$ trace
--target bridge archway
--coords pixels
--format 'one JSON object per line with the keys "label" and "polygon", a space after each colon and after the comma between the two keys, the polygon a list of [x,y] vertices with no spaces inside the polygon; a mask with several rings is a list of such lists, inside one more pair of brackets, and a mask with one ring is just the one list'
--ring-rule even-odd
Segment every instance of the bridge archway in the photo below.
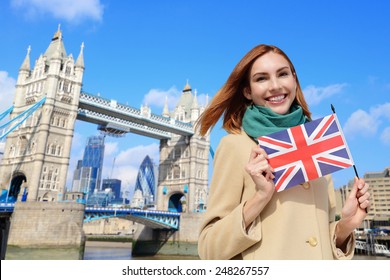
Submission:
{"label": "bridge archway", "polygon": [[19,172],[14,175],[12,180],[11,181],[8,198],[9,201],[16,201],[20,192],[22,184],[27,182],[27,179],[24,173]]}
{"label": "bridge archway", "polygon": [[172,212],[176,212],[180,213],[182,212],[186,212],[186,198],[183,192],[178,192],[171,195],[168,201],[168,211]]}

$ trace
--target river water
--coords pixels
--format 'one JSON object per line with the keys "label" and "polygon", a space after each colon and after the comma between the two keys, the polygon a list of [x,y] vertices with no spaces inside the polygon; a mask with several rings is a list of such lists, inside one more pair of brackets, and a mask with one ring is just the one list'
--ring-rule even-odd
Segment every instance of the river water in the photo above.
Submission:
{"label": "river water", "polygon": [[77,260],[81,259],[88,260],[132,260],[130,259],[139,260],[143,259],[158,260],[195,260],[200,258],[193,256],[161,256],[161,255],[149,257],[133,257],[131,251],[131,243],[117,242],[107,242],[87,241],[84,252],[82,255],[78,249],[64,249],[52,248],[48,249],[34,248],[22,248],[10,246],[7,249],[5,259],[8,260]]}
{"label": "river water", "polygon": [[[133,257],[131,254],[131,243],[111,242],[97,242],[86,242],[84,254],[80,254],[78,249],[39,249],[29,248],[7,247],[6,260],[77,260],[81,259],[88,260],[139,260],[143,259],[156,260],[196,260],[200,258],[193,256],[161,256],[161,255],[150,257]],[[355,255],[354,260],[390,260],[390,258],[379,256]]]}

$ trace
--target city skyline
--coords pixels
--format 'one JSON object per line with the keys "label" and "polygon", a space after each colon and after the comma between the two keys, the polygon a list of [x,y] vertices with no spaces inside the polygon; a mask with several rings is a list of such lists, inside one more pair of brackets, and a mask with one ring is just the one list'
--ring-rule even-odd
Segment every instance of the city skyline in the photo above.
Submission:
{"label": "city skyline", "polygon": [[[66,51],[76,57],[83,42],[86,68],[83,83],[83,91],[100,95],[137,108],[145,104],[150,105],[154,114],[162,114],[165,97],[173,110],[187,81],[193,89],[197,89],[199,103],[205,103],[207,94],[211,99],[226,80],[229,74],[242,55],[257,44],[266,43],[278,45],[290,56],[297,69],[302,88],[315,118],[330,114],[330,103],[334,104],[358,170],[361,177],[364,173],[379,171],[390,165],[387,155],[390,147],[390,82],[387,72],[390,59],[387,48],[390,40],[390,21],[386,14],[390,7],[388,1],[377,1],[375,6],[367,3],[343,2],[314,3],[279,1],[277,5],[262,1],[230,2],[222,6],[218,2],[190,1],[183,3],[179,1],[144,3],[115,2],[107,0],[86,2],[84,7],[77,2],[68,0],[65,7],[56,6],[44,1],[42,6],[32,1],[22,1],[1,1],[0,6],[0,36],[8,41],[0,46],[0,113],[12,104],[18,70],[27,52],[27,48],[31,46],[31,65],[44,52],[60,22]],[[147,153],[155,162],[159,162],[159,142],[153,139],[128,134],[124,138],[107,138],[102,179],[109,177],[113,158],[116,158],[116,168],[112,177],[122,179],[122,186],[133,188],[140,163]],[[77,121],[72,146],[71,160],[68,173],[72,173],[82,154],[87,137],[98,134],[95,125]],[[351,168],[333,174],[336,187],[346,184],[355,175]],[[218,123],[211,135],[211,146],[215,150],[221,137],[225,134]],[[274,18],[269,11],[277,12],[278,18]]]}

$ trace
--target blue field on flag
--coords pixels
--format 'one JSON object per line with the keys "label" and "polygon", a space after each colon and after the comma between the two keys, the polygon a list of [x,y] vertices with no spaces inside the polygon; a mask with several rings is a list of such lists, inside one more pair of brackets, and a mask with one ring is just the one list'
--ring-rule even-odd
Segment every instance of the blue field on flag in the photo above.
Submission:
{"label": "blue field on flag", "polygon": [[297,185],[323,176],[354,165],[353,160],[340,126],[336,114],[327,116],[304,124],[264,136],[258,138],[258,142],[261,148],[265,150],[269,157],[269,163],[275,170],[274,176],[275,187],[278,192]]}

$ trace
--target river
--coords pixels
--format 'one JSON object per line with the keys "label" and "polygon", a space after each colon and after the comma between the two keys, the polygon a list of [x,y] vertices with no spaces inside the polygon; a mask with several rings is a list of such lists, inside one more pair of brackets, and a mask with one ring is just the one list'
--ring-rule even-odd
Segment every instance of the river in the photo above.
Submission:
{"label": "river", "polygon": [[[200,258],[193,256],[161,256],[161,255],[150,257],[133,257],[131,254],[131,243],[117,242],[109,242],[87,241],[86,244],[83,256],[82,257],[77,249],[38,249],[30,248],[8,247],[6,254],[6,260],[76,260],[80,259],[89,260],[139,260],[143,259],[156,260],[196,260]],[[355,255],[354,260],[390,260],[390,259],[382,256]]]}
{"label": "river", "polygon": [[85,247],[84,254],[80,254],[79,249],[53,248],[48,249],[34,248],[23,248],[11,246],[7,248],[5,260],[76,260],[80,259],[89,260],[132,260],[130,259],[139,260],[143,259],[160,260],[195,260],[200,258],[193,256],[164,256],[160,255],[151,257],[133,257],[131,251],[131,243],[121,242],[109,242],[87,241]]}

